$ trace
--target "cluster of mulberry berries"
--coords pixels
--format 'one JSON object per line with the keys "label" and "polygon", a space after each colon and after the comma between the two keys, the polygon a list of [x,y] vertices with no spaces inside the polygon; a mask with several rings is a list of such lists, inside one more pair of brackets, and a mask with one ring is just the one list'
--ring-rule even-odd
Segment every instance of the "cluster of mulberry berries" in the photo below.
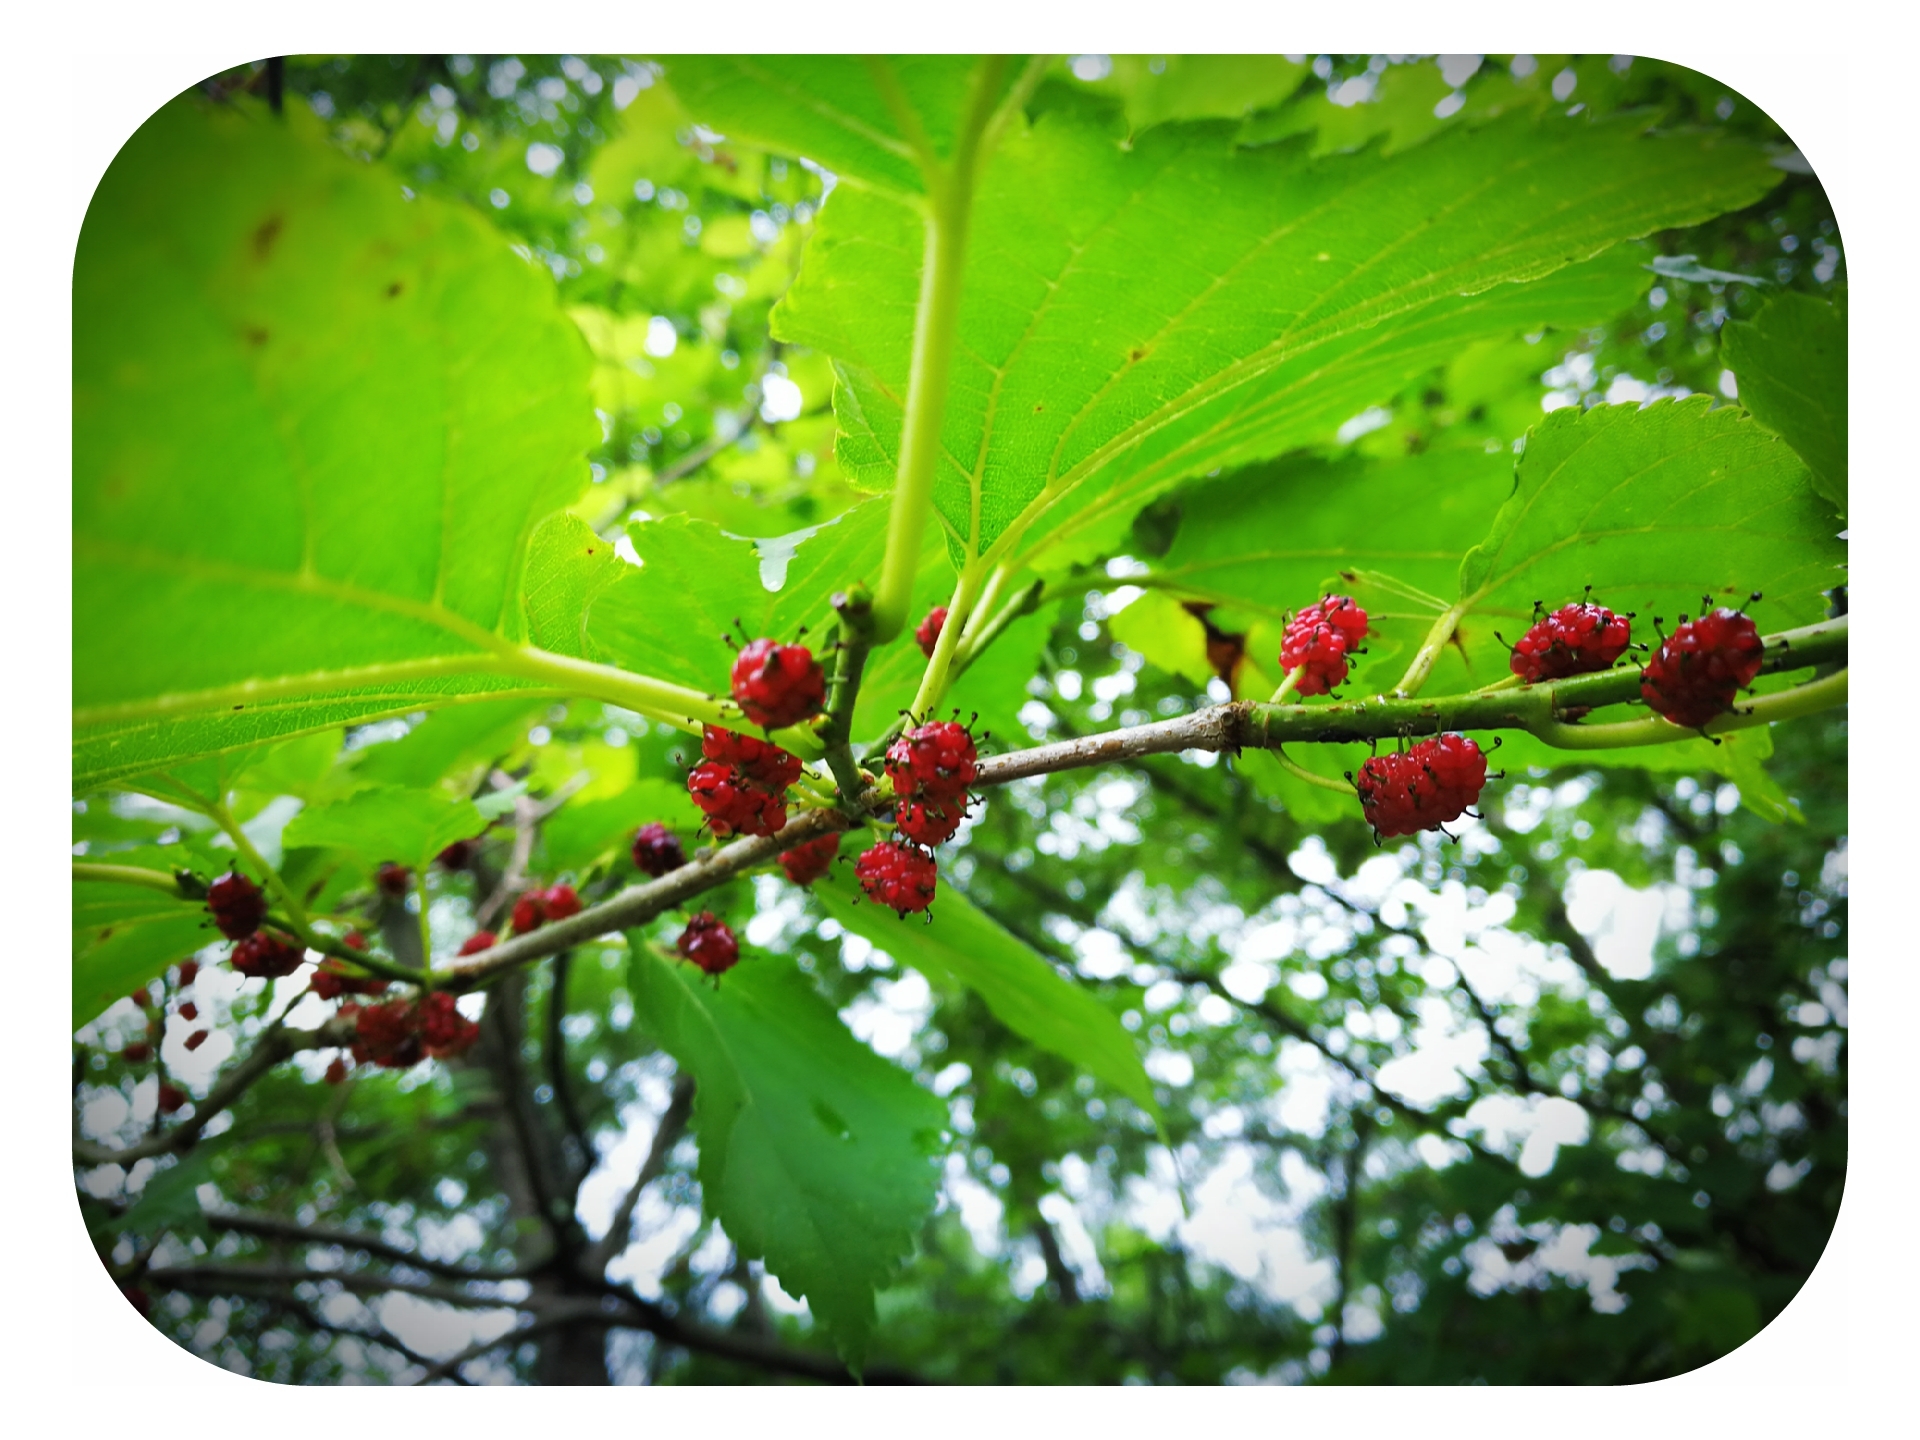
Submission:
{"label": "cluster of mulberry berries", "polygon": [[1510,671],[1530,684],[1608,670],[1630,646],[1632,614],[1618,614],[1591,601],[1566,605],[1548,614],[1539,601],[1535,601],[1535,621],[1511,650]]}
{"label": "cluster of mulberry berries", "polygon": [[1355,653],[1368,628],[1368,614],[1350,597],[1330,594],[1300,610],[1284,630],[1279,662],[1284,675],[1304,667],[1295,691],[1303,697],[1329,693],[1347,678],[1349,655]]}
{"label": "cluster of mulberry berries", "polygon": [[796,724],[818,714],[825,704],[825,673],[808,648],[800,644],[782,645],[770,638],[759,638],[740,648],[731,670],[731,695],[749,722],[769,731]]}
{"label": "cluster of mulberry berries", "polygon": [[931,850],[952,837],[967,813],[970,787],[979,775],[977,745],[970,730],[956,721],[930,722],[911,728],[889,747],[883,764],[897,798],[894,840],[874,845],[856,860],[856,874],[866,896],[901,915],[927,910],[936,894],[938,868]]}
{"label": "cluster of mulberry berries", "polygon": [[1753,683],[1764,660],[1764,645],[1752,619],[1738,610],[1722,608],[1708,611],[1690,622],[1683,614],[1680,625],[1662,643],[1642,671],[1641,693],[1648,706],[1675,724],[1697,729],[1732,708],[1737,693]]}
{"label": "cluster of mulberry berries", "polygon": [[571,885],[560,883],[547,888],[530,890],[521,896],[512,910],[510,920],[515,935],[530,933],[550,921],[564,920],[580,912],[582,905],[577,893]]}
{"label": "cluster of mulberry berries", "polygon": [[417,999],[399,999],[364,1007],[351,1002],[341,1006],[340,1015],[353,1017],[356,1033],[350,1050],[356,1063],[371,1063],[387,1069],[409,1069],[425,1057],[448,1058],[464,1053],[479,1037],[479,1026],[459,1013],[454,995],[444,991],[435,991]]}
{"label": "cluster of mulberry berries", "polygon": [[[803,767],[798,757],[766,741],[714,726],[705,726],[702,738],[702,762],[688,774],[688,790],[716,838],[736,834],[760,836],[775,834],[787,824],[786,791],[799,777]],[[635,864],[642,863],[636,837]]]}
{"label": "cluster of mulberry berries", "polygon": [[1373,756],[1362,765],[1356,784],[1366,818],[1378,840],[1441,827],[1465,813],[1478,799],[1487,777],[1487,758],[1474,740],[1451,732],[1419,742],[1406,751]]}

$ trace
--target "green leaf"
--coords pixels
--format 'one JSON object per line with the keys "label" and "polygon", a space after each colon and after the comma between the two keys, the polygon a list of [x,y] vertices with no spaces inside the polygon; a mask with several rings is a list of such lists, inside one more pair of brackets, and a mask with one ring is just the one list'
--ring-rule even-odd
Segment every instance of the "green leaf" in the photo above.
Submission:
{"label": "green leaf", "polygon": [[358,777],[380,784],[425,789],[450,777],[458,777],[457,789],[468,794],[479,777],[467,772],[508,756],[524,743],[528,729],[549,706],[548,701],[508,697],[449,706],[433,713],[398,740],[368,746],[349,757]]}
{"label": "green leaf", "polygon": [[1017,1034],[1097,1077],[1154,1115],[1158,1111],[1134,1042],[1112,1013],[1088,991],[1064,979],[1044,958],[999,926],[949,886],[942,886],[933,906],[933,923],[903,923],[894,913],[860,899],[851,866],[840,866],[810,888],[825,910],[846,929],[866,939],[936,983],[973,990],[1000,1021]]}
{"label": "green leaf", "polygon": [[1836,307],[1807,295],[1791,292],[1775,296],[1752,321],[1729,323],[1721,331],[1722,354],[1738,381],[1740,403],[1762,423],[1791,444],[1812,471],[1816,488],[1845,515],[1847,500],[1847,334],[1845,317]]}
{"label": "green leaf", "polygon": [[[121,998],[218,939],[203,904],[140,885],[87,881],[72,884],[72,1022],[76,1030]],[[170,875],[174,868],[193,868],[195,857],[179,847],[140,847],[112,853],[110,862]]]}
{"label": "green leaf", "polygon": [[599,659],[588,637],[588,618],[596,601],[631,572],[631,567],[616,554],[613,542],[602,539],[585,521],[569,513],[550,516],[534,531],[527,553],[523,597],[530,641],[542,649],[578,658]]}
{"label": "green leaf", "polygon": [[[886,95],[875,67],[890,75],[937,158],[950,159],[971,91],[977,63],[974,57],[943,55],[880,57],[814,55],[679,57],[668,62],[668,79],[690,113],[732,139],[811,159],[846,181],[908,195],[922,195],[926,186],[909,137]],[[996,100],[1011,86],[1021,67],[1016,59],[1005,66]]]}
{"label": "green leaf", "polygon": [[643,568],[627,570],[593,607],[588,630],[593,644],[618,665],[722,695],[734,656],[724,637],[731,631],[739,644],[762,635],[790,641],[806,626],[815,655],[822,655],[833,634],[832,593],[876,578],[884,549],[887,501],[865,501],[831,523],[774,540],[747,541],[731,537],[711,523],[678,515],[632,523],[627,530]]}
{"label": "green leaf", "polygon": [[77,790],[194,756],[520,685],[495,673],[529,629],[519,601],[524,549],[539,519],[568,505],[586,485],[585,451],[600,434],[587,400],[588,353],[542,270],[516,258],[477,215],[426,198],[408,202],[388,173],[348,161],[317,136],[250,110],[180,101],[158,112],[123,148],[97,190],[79,241],[75,270],[74,687]]}
{"label": "green leaf", "polygon": [[873,1292],[891,1277],[932,1206],[939,1173],[931,1160],[947,1118],[941,1102],[853,1038],[802,974],[788,961],[749,955],[714,988],[692,965],[664,959],[633,931],[629,981],[643,1026],[697,1081],[692,1124],[700,1145],[699,1175],[706,1207],[724,1226],[743,1258],[761,1258],[789,1294],[805,1298],[850,1365],[860,1365],[875,1323]]}
{"label": "green leaf", "polygon": [[469,799],[451,801],[432,791],[382,787],[361,791],[331,805],[304,810],[287,825],[283,842],[287,850],[300,847],[345,850],[372,864],[391,861],[422,871],[449,844],[481,834],[488,823]]}
{"label": "green leaf", "polygon": [[[1368,612],[1370,632],[1365,655],[1356,660],[1351,686],[1360,694],[1390,689],[1457,585],[1459,558],[1485,535],[1512,489],[1513,458],[1504,448],[1492,453],[1476,447],[1392,459],[1299,457],[1252,468],[1200,486],[1180,497],[1179,530],[1152,572],[1156,588],[1220,605],[1248,617],[1248,660],[1241,687],[1243,698],[1267,699],[1281,679],[1277,657],[1286,617],[1330,590],[1354,595]],[[1506,671],[1504,658],[1477,683],[1495,680]],[[1324,810],[1326,802],[1302,796],[1308,809]],[[1120,614],[1123,621],[1144,599]]]}
{"label": "green leaf", "polygon": [[[1008,134],[980,183],[934,502],[959,554],[1000,554],[1088,488],[1108,489],[1150,469],[1156,485],[1298,444],[1285,401],[1351,344],[1376,355],[1507,282],[1534,281],[1658,227],[1686,224],[1757,199],[1779,180],[1759,150],[1697,137],[1650,139],[1625,124],[1503,122],[1449,134],[1391,160],[1365,155],[1314,162],[1289,146],[1237,152],[1219,125],[1160,125],[1123,150],[1097,127],[1056,111]],[[835,194],[810,242],[801,275],[773,315],[776,336],[829,351],[840,364],[841,464],[868,485],[883,484],[897,450],[921,257],[918,213],[883,194]],[[1450,335],[1448,344],[1516,328],[1507,316],[1499,325]]]}
{"label": "green leaf", "polygon": [[660,821],[679,834],[689,854],[694,848],[698,816],[690,804],[684,785],[663,779],[642,779],[615,796],[597,800],[569,802],[545,822],[540,831],[548,869],[554,872],[581,872],[611,854],[625,854],[634,831],[646,822]]}
{"label": "green leaf", "polygon": [[1484,542],[1465,557],[1460,570],[1461,645],[1473,669],[1464,672],[1452,650],[1435,668],[1436,686],[1503,671],[1495,625],[1523,628],[1537,598],[1551,607],[1578,599],[1587,585],[1612,609],[1636,612],[1635,638],[1652,639],[1654,618],[1700,613],[1703,595],[1738,606],[1755,590],[1765,596],[1754,612],[1763,630],[1783,629],[1825,617],[1825,592],[1843,579],[1844,544],[1835,538],[1831,510],[1813,490],[1807,468],[1787,445],[1740,412],[1700,396],[1638,408],[1624,405],[1555,411],[1532,433],[1517,471],[1516,486]]}

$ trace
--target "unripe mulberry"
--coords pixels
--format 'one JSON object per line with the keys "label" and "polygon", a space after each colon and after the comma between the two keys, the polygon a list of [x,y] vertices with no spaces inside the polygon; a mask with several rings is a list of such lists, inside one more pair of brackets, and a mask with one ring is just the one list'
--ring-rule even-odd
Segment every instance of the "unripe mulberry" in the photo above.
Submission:
{"label": "unripe mulberry", "polygon": [[456,841],[444,848],[436,857],[436,862],[449,871],[458,872],[468,868],[479,848],[481,838],[475,837],[468,839]]}
{"label": "unripe mulberry", "polygon": [[329,1063],[324,1077],[327,1084],[338,1085],[344,1082],[349,1072],[349,1067],[343,1057],[337,1056]]}
{"label": "unripe mulberry", "polygon": [[267,900],[260,887],[236,870],[216,878],[207,889],[206,905],[222,934],[230,939],[239,940],[251,935],[257,930],[267,911]]}
{"label": "unripe mulberry", "polygon": [[198,1015],[197,1005],[192,1002],[188,1002],[180,1004],[177,1012],[182,1019],[189,1021],[197,1020]]}
{"label": "unripe mulberry", "polygon": [[753,836],[773,835],[785,826],[787,817],[784,799],[755,785],[736,769],[715,761],[705,761],[690,771],[687,782],[690,795],[706,817],[713,834],[720,839],[735,833]]}
{"label": "unripe mulberry", "polygon": [[952,838],[965,816],[967,808],[965,795],[949,800],[922,798],[902,800],[896,809],[895,823],[900,836],[921,846],[931,848]]}
{"label": "unripe mulberry", "polygon": [[543,892],[537,889],[525,893],[516,902],[511,912],[510,922],[516,936],[538,930],[545,922],[547,918]]}
{"label": "unripe mulberry", "polygon": [[738,943],[733,931],[710,911],[701,911],[692,916],[675,944],[680,955],[693,962],[705,975],[716,976],[731,968],[738,961]]}
{"label": "unripe mulberry", "polygon": [[1698,728],[1731,709],[1738,691],[1753,683],[1764,659],[1764,645],[1753,621],[1741,612],[1722,608],[1680,625],[1664,641],[1642,671],[1641,693],[1648,706],[1678,726]]}
{"label": "unripe mulberry", "polygon": [[777,793],[785,790],[797,780],[803,771],[803,764],[798,757],[770,742],[719,727],[709,725],[703,728],[702,759],[730,766],[737,770],[751,783],[765,790]]}
{"label": "unripe mulberry", "polygon": [[498,942],[495,932],[488,930],[479,930],[467,938],[458,949],[459,956],[467,956],[482,952],[493,947]]}
{"label": "unripe mulberry", "polygon": [[304,960],[304,948],[281,936],[269,931],[258,931],[236,942],[230,957],[231,966],[241,974],[256,978],[279,978],[293,973]]}
{"label": "unripe mulberry", "polygon": [[840,832],[832,832],[782,852],[777,859],[790,882],[806,887],[827,873],[838,854],[841,838]]}
{"label": "unripe mulberry", "polygon": [[651,877],[658,878],[682,867],[687,863],[683,847],[677,837],[659,822],[651,822],[639,828],[632,841],[631,854],[635,867]]}
{"label": "unripe mulberry", "polygon": [[1348,655],[1357,648],[1367,632],[1368,616],[1350,597],[1330,595],[1303,608],[1286,627],[1278,663],[1285,675],[1305,666],[1295,691],[1303,697],[1325,694],[1342,683],[1348,674]]}
{"label": "unripe mulberry", "polygon": [[1513,647],[1509,665],[1512,673],[1531,683],[1603,671],[1611,667],[1628,648],[1631,638],[1630,616],[1617,614],[1603,606],[1585,602],[1567,605],[1537,619]]}
{"label": "unripe mulberry", "polygon": [[954,721],[924,724],[907,731],[887,749],[885,769],[898,798],[920,797],[942,803],[962,798],[978,776],[977,747],[968,729]]}
{"label": "unripe mulberry", "polygon": [[790,726],[819,713],[825,703],[825,673],[805,645],[781,645],[771,638],[760,638],[742,646],[731,669],[731,696],[749,721],[767,730]]}
{"label": "unripe mulberry", "polygon": [[128,1063],[143,1063],[152,1057],[152,1048],[149,1043],[142,1041],[136,1041],[127,1045],[121,1052],[121,1058]]}
{"label": "unripe mulberry", "polygon": [[184,1042],[185,1049],[190,1052],[197,1050],[209,1038],[210,1032],[205,1029],[199,1029],[191,1033]]}
{"label": "unripe mulberry", "polygon": [[158,1088],[157,1105],[161,1113],[170,1114],[177,1112],[187,1104],[189,1097],[184,1090],[170,1083],[162,1082]]}
{"label": "unripe mulberry", "polygon": [[937,606],[930,611],[914,632],[916,641],[925,656],[932,658],[949,612],[947,606]]}
{"label": "unripe mulberry", "polygon": [[381,863],[376,874],[376,884],[380,893],[390,899],[404,900],[412,884],[412,871],[407,867],[391,861]]}
{"label": "unripe mulberry", "polygon": [[1487,777],[1486,757],[1475,741],[1458,734],[1446,734],[1420,742],[1406,751],[1370,757],[1362,766],[1356,784],[1366,818],[1379,838],[1388,838],[1439,827],[1459,817],[1477,801]]}
{"label": "unripe mulberry", "polygon": [[192,985],[197,975],[199,967],[197,961],[189,959],[181,962],[178,967],[177,985],[182,988]]}
{"label": "unripe mulberry", "polygon": [[894,841],[877,844],[862,854],[856,862],[856,874],[865,894],[876,903],[894,910],[903,917],[908,913],[927,910],[935,896],[937,865],[931,854],[909,843]]}

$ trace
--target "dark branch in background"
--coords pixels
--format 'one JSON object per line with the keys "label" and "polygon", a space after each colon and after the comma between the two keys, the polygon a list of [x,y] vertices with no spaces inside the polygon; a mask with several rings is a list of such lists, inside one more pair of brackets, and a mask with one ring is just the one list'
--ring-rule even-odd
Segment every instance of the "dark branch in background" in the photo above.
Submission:
{"label": "dark branch in background", "polygon": [[566,1015],[566,991],[571,967],[572,951],[563,951],[554,957],[547,1008],[545,1032],[545,1061],[548,1077],[565,1130],[564,1143],[570,1152],[564,1158],[572,1173],[572,1182],[567,1188],[577,1204],[578,1188],[592,1167],[593,1148],[587,1126],[577,1106],[567,1065],[563,1025]]}
{"label": "dark branch in background", "polygon": [[647,1155],[636,1179],[623,1198],[605,1235],[585,1250],[580,1259],[581,1270],[598,1276],[626,1246],[634,1213],[645,1188],[663,1172],[674,1147],[686,1132],[694,1094],[694,1082],[689,1074],[682,1072],[675,1078],[669,1103],[659,1121]]}
{"label": "dark branch in background", "polygon": [[1351,1263],[1353,1243],[1357,1229],[1361,1168],[1369,1138],[1368,1118],[1365,1110],[1356,1108],[1349,1113],[1354,1129],[1353,1143],[1344,1150],[1341,1157],[1342,1192],[1333,1208],[1334,1244],[1337,1269],[1337,1292],[1333,1304],[1335,1337],[1330,1350],[1330,1369],[1338,1367],[1346,1354],[1346,1310],[1351,1292]]}
{"label": "dark branch in background", "polygon": [[272,113],[277,116],[283,114],[285,83],[285,56],[274,56],[267,59],[265,63],[265,71],[268,103]]}
{"label": "dark branch in background", "polygon": [[195,1103],[193,1116],[167,1132],[119,1150],[76,1139],[73,1144],[74,1161],[84,1165],[129,1164],[138,1159],[170,1153],[190,1146],[213,1118],[238,1100],[252,1084],[279,1062],[301,1051],[350,1045],[356,1025],[352,1017],[335,1017],[313,1031],[289,1030],[277,1023],[269,1027],[246,1057],[229,1067],[204,1099]]}
{"label": "dark branch in background", "polygon": [[612,1328],[622,1328],[619,1320],[609,1315],[596,1306],[582,1306],[572,1309],[557,1310],[507,1332],[493,1339],[476,1341],[456,1354],[438,1362],[425,1362],[425,1373],[413,1383],[417,1386],[428,1385],[442,1379],[451,1379],[457,1384],[469,1384],[459,1374],[460,1369],[467,1363],[502,1347],[515,1346],[545,1334],[583,1324]]}
{"label": "dark branch in background", "polygon": [[394,1351],[407,1361],[425,1368],[434,1364],[431,1359],[420,1354],[384,1330],[377,1334],[326,1321],[310,1307],[291,1297],[277,1296],[263,1301],[270,1314],[277,1312],[289,1315],[315,1333],[338,1335]]}
{"label": "dark branch in background", "polygon": [[325,1245],[360,1251],[400,1265],[462,1281],[499,1282],[524,1279],[526,1271],[474,1269],[455,1262],[433,1260],[374,1236],[317,1225],[302,1225],[279,1216],[248,1212],[209,1211],[204,1216],[210,1228],[303,1245]]}

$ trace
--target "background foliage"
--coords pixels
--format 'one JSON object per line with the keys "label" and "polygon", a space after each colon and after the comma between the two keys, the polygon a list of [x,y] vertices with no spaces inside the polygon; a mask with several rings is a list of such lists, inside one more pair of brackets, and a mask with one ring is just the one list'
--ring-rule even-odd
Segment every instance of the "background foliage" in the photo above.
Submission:
{"label": "background foliage", "polygon": [[[269,1067],[188,1146],[163,1142],[274,1037],[327,1022],[304,979],[247,982],[218,963],[196,906],[124,884],[74,886],[76,1181],[102,1260],[164,1333],[215,1364],[286,1383],[753,1382],[797,1377],[974,1382],[1630,1382],[1683,1372],[1738,1347],[1797,1292],[1830,1233],[1845,1167],[1845,720],[1828,714],[1726,739],[1574,756],[1513,735],[1479,821],[1376,850],[1352,800],[1300,782],[1266,754],[1168,756],[1001,786],[943,856],[931,928],[857,905],[845,871],[803,893],[767,869],[700,898],[743,934],[747,959],[714,991],[660,956],[681,915],[508,974],[484,993],[482,1044],[462,1060],[326,1083],[326,1044]],[[695,838],[680,775],[694,748],[658,712],[691,713],[728,664],[722,630],[788,635],[879,564],[899,435],[920,245],[891,111],[853,61],[301,56],[212,78],[129,141],[82,240],[76,280],[76,856],[160,873],[258,858],[327,936],[360,925],[397,967],[448,956],[525,880],[571,879],[591,901],[635,881],[626,839],[652,818]],[[1269,694],[1284,615],[1339,578],[1376,617],[1359,691],[1390,689],[1439,611],[1465,607],[1433,689],[1484,685],[1537,595],[1600,595],[1646,616],[1760,588],[1767,631],[1844,612],[1846,272],[1827,200],[1771,121],[1705,75],[1628,57],[1079,57],[1051,64],[983,179],[916,618],[986,554],[1035,596],[954,685],[1003,750]],[[909,641],[875,652],[854,725],[867,739],[915,696],[923,661]],[[899,66],[937,153],[953,144],[965,72],[935,59]],[[569,659],[654,677],[666,688],[583,690]],[[152,984],[158,1059],[125,1058],[150,1024],[126,993]],[[473,870],[435,868],[440,847],[485,830]],[[1335,776],[1365,750],[1314,745],[1294,758]],[[415,868],[405,900],[372,886],[383,860]],[[832,124],[791,103],[810,86],[845,102]],[[160,703],[186,691],[223,697],[216,715]],[[162,1082],[192,1097],[178,1118],[159,1114]]]}

